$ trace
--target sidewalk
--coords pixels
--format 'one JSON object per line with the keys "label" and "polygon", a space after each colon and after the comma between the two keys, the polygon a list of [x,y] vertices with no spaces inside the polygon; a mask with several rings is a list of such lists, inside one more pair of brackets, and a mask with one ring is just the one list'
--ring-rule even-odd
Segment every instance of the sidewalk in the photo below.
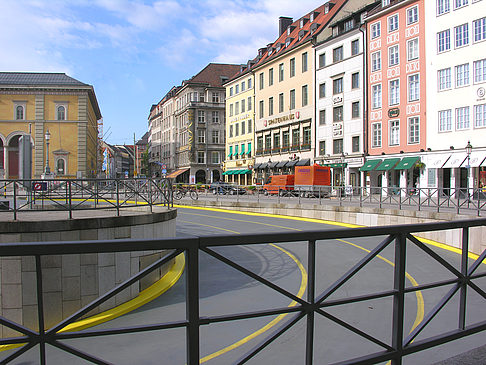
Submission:
{"label": "sidewalk", "polygon": [[432,365],[486,365],[486,345],[481,347],[477,348],[443,361],[436,363]]}

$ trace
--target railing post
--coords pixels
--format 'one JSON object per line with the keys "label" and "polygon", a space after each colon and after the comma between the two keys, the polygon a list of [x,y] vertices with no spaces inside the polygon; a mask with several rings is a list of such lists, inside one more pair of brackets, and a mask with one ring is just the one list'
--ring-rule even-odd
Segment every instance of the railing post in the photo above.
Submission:
{"label": "railing post", "polygon": [[186,331],[186,349],[187,353],[186,360],[188,365],[198,365],[200,356],[199,351],[200,342],[199,337],[199,248],[196,240],[195,242],[186,252],[187,267],[186,282],[186,317],[188,324]]}
{"label": "railing post", "polygon": [[359,195],[360,203],[359,205],[361,209],[363,205],[363,195],[364,187],[359,187],[359,193],[360,191]]}
{"label": "railing post", "polygon": [[[460,291],[459,316],[459,329],[464,330],[466,326],[466,312],[467,290],[467,283],[465,279],[461,284]],[[461,274],[466,277],[468,273],[468,258],[469,236],[469,228],[464,226],[462,233],[462,245],[461,268]]]}
{"label": "railing post", "polygon": [[422,210],[421,209],[421,189],[419,188],[417,188],[418,194],[418,211]]}
{"label": "railing post", "polygon": [[69,203],[68,201],[69,207],[69,219],[72,219],[72,188],[71,181],[68,181],[68,191]]}
{"label": "railing post", "polygon": [[[315,279],[316,269],[315,265],[316,243],[315,239],[308,242],[308,275],[307,300],[309,304],[313,306],[315,303]],[[306,365],[313,365],[313,356],[314,334],[314,314],[315,314],[314,310],[307,312],[306,342]]]}
{"label": "railing post", "polygon": [[[402,190],[403,189],[399,188],[399,210],[403,209],[402,208]],[[405,189],[405,194],[407,194],[406,187]]]}
{"label": "railing post", "polygon": [[43,297],[42,272],[41,259],[40,254],[35,256],[36,268],[36,279],[37,301],[38,323],[38,332],[41,338],[39,342],[40,365],[46,365],[45,340],[44,316]]}
{"label": "railing post", "polygon": [[151,178],[149,181],[149,200],[150,210],[151,214],[153,212],[153,208],[152,206],[153,202],[152,191],[152,185],[153,181]]}
{"label": "railing post", "polygon": [[405,281],[406,259],[406,238],[405,233],[399,233],[395,239],[394,287],[395,293],[393,297],[393,311],[392,334],[392,347],[395,349],[396,353],[395,357],[391,360],[392,365],[402,365],[403,335],[404,321]]}
{"label": "railing post", "polygon": [[14,216],[14,220],[17,220],[17,186],[15,180],[13,183],[13,202]]}
{"label": "railing post", "polygon": [[115,180],[116,194],[116,204],[117,216],[121,215],[120,214],[119,199],[119,180],[117,179]]}

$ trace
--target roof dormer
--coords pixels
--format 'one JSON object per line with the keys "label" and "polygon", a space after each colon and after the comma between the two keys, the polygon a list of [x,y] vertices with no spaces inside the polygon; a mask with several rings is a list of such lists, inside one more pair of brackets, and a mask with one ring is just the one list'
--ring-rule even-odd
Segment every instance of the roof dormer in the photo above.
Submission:
{"label": "roof dormer", "polygon": [[308,19],[306,18],[301,18],[299,23],[299,27],[301,28],[305,27],[304,26],[308,21]]}
{"label": "roof dormer", "polygon": [[303,29],[299,31],[298,37],[299,41],[303,39],[304,37],[305,39],[305,37],[308,32],[308,31]]}
{"label": "roof dormer", "polygon": [[288,27],[287,30],[287,35],[290,35],[295,28],[295,26],[292,26],[292,25]]}
{"label": "roof dormer", "polygon": [[295,39],[290,37],[289,37],[286,39],[285,46],[288,47],[289,47],[290,43]]}
{"label": "roof dormer", "polygon": [[319,14],[320,13],[315,11],[313,12],[309,15],[309,20],[311,23],[316,19]]}

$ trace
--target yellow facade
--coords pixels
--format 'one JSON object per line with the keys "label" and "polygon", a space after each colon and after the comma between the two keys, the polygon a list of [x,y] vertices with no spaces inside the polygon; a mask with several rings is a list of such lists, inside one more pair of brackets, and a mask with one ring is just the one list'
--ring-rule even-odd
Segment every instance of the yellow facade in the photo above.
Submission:
{"label": "yellow facade", "polygon": [[255,100],[254,95],[254,77],[251,72],[247,72],[230,81],[226,85],[226,148],[224,168],[225,181],[234,182],[243,185],[249,185],[253,184],[252,175],[251,171],[254,164],[254,154],[255,150],[254,137]]}

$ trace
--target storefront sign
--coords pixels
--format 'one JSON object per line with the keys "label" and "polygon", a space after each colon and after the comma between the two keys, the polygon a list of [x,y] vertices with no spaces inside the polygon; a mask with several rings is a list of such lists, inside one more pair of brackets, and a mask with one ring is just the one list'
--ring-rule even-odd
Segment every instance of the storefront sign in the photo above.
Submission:
{"label": "storefront sign", "polygon": [[388,117],[391,118],[395,118],[399,116],[400,112],[399,108],[393,108],[388,110]]}
{"label": "storefront sign", "polygon": [[241,115],[237,117],[230,119],[231,124],[233,122],[234,122],[247,119],[250,118],[250,114],[243,114],[245,115]]}
{"label": "storefront sign", "polygon": [[282,117],[275,118],[268,120],[264,120],[263,123],[264,127],[270,126],[274,124],[283,123],[281,122],[291,121],[300,117],[300,113],[296,112],[298,113],[286,115]]}

